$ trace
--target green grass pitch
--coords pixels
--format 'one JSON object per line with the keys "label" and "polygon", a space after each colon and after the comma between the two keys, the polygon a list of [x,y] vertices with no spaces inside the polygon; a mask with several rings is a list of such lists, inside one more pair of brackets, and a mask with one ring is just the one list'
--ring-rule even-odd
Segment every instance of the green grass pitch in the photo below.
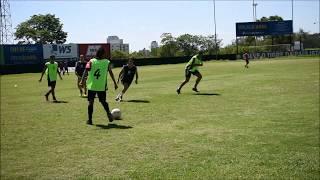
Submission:
{"label": "green grass pitch", "polygon": [[[194,76],[182,90],[182,95],[177,95],[175,91],[184,76],[184,64],[139,67],[139,84],[133,84],[123,99],[131,102],[115,103],[116,92],[109,77],[108,101],[111,108],[121,108],[124,119],[108,125],[106,114],[96,98],[94,107],[93,126],[86,125],[87,115],[87,100],[78,96],[75,75],[63,76],[63,81],[57,80],[56,98],[66,103],[49,103],[45,101],[44,95],[47,90],[46,80],[39,84],[40,73],[36,74],[1,75],[1,179],[97,179],[101,178],[110,179],[234,179],[319,179],[319,57],[309,58],[267,59],[251,62],[248,69],[244,69],[244,61],[216,61],[206,62],[200,70],[204,77],[199,86],[200,94],[193,93],[191,89],[195,80]],[[120,69],[116,68],[114,72],[117,77]]]}

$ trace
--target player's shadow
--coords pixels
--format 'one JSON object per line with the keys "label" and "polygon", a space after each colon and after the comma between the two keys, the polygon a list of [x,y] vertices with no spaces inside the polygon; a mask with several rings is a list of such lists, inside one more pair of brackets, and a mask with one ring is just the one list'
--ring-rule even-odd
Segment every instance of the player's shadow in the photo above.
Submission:
{"label": "player's shadow", "polygon": [[63,101],[57,100],[59,101],[52,101],[52,103],[68,103],[68,101]]}
{"label": "player's shadow", "polygon": [[222,94],[216,93],[197,93],[192,95],[197,95],[210,96],[219,96]]}
{"label": "player's shadow", "polygon": [[98,127],[102,129],[128,129],[132,128],[132,126],[128,126],[113,124],[104,125],[102,124],[97,124],[96,127]]}
{"label": "player's shadow", "polygon": [[139,103],[150,103],[150,101],[148,100],[122,100],[122,102],[126,102]]}

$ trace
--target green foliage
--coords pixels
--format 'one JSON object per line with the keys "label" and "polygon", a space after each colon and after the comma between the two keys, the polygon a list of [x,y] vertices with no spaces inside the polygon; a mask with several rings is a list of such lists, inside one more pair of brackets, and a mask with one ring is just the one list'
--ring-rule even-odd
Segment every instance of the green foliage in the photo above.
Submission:
{"label": "green foliage", "polygon": [[273,16],[269,16],[269,18],[264,16],[260,19],[257,19],[257,22],[261,22],[274,21],[283,21],[283,18],[281,16],[275,15]]}
{"label": "green foliage", "polygon": [[200,41],[199,37],[195,35],[185,34],[176,38],[176,42],[180,50],[184,52],[184,55],[189,56],[190,56],[198,52],[199,48]]}
{"label": "green foliage", "polygon": [[[121,108],[124,120],[109,123],[103,108],[97,98],[94,103],[93,126],[86,125],[88,99],[78,97],[75,75],[63,76],[63,81],[57,80],[56,97],[68,103],[46,103],[44,95],[48,90],[46,82],[38,83],[39,73],[33,74],[1,75],[1,119],[1,179],[185,179],[189,180],[198,179],[319,179],[319,71],[319,59],[298,58],[300,59],[274,59],[251,61],[248,69],[244,69],[244,61],[216,61],[206,62],[200,70],[203,78],[199,85],[200,92],[198,96],[191,89],[195,80],[193,76],[182,90],[182,94],[177,95],[175,89],[184,77],[184,64],[139,67],[139,84],[132,84],[124,97],[125,102],[120,103],[113,101],[116,94],[122,90],[122,85],[116,92],[109,77],[109,89],[107,95],[110,108]],[[112,70],[117,77],[121,68],[116,68]],[[141,100],[134,102],[128,102],[128,100]]]}
{"label": "green foliage", "polygon": [[294,36],[295,41],[301,41],[299,42],[303,43],[304,48],[320,48],[320,33],[316,33],[312,34],[309,33],[304,31],[304,30],[300,28],[298,33],[295,33]]}
{"label": "green foliage", "polygon": [[175,56],[179,49],[178,44],[176,42],[176,38],[173,37],[171,33],[163,33],[161,36],[162,40],[161,41],[162,46],[160,46],[160,56],[163,57],[171,57]]}
{"label": "green foliage", "polygon": [[50,44],[54,43],[59,44],[66,42],[67,34],[67,33],[62,30],[63,24],[61,23],[60,22],[59,18],[56,18],[55,15],[48,14],[44,15],[38,14],[40,15],[34,15],[29,19],[26,21],[21,23],[17,26],[15,34],[15,39],[17,40],[21,40],[17,43],[22,44],[31,44],[35,43],[44,44]]}
{"label": "green foliage", "polygon": [[151,56],[154,57],[160,57],[160,48],[159,47],[157,48],[152,48],[151,51]]}
{"label": "green foliage", "polygon": [[112,56],[112,59],[125,59],[129,57],[129,54],[125,52],[116,50],[111,52]]}
{"label": "green foliage", "polygon": [[[202,50],[207,54],[214,54],[217,48],[218,51],[222,41],[221,39],[216,39],[213,35],[205,36],[198,35],[184,34],[177,37],[173,37],[170,33],[163,33],[161,37],[162,38],[161,42],[163,46],[160,46],[160,55],[161,57],[182,56],[190,56],[197,53],[198,51]],[[215,42],[215,39],[217,41],[217,45]]]}

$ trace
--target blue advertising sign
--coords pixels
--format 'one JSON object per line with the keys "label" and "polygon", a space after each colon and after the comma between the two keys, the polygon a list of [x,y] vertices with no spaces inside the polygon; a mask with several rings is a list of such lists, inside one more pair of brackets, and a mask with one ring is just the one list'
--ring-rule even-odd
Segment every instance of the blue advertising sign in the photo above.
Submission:
{"label": "blue advertising sign", "polygon": [[252,22],[236,23],[236,36],[256,36],[273,35],[277,35],[292,34],[293,32],[293,25],[292,20],[287,20],[285,21],[278,21],[258,22]]}
{"label": "blue advertising sign", "polygon": [[5,64],[35,64],[39,63],[43,61],[43,52],[42,45],[4,45],[4,60]]}

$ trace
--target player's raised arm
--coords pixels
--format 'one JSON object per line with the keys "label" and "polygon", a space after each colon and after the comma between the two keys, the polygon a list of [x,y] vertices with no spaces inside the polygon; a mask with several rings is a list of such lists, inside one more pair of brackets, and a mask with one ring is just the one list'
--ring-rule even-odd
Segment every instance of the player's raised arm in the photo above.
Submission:
{"label": "player's raised arm", "polygon": [[112,71],[111,66],[108,66],[108,71],[110,75],[110,76],[112,79],[113,80],[115,89],[119,88],[118,87],[118,86],[114,77],[114,75]]}

